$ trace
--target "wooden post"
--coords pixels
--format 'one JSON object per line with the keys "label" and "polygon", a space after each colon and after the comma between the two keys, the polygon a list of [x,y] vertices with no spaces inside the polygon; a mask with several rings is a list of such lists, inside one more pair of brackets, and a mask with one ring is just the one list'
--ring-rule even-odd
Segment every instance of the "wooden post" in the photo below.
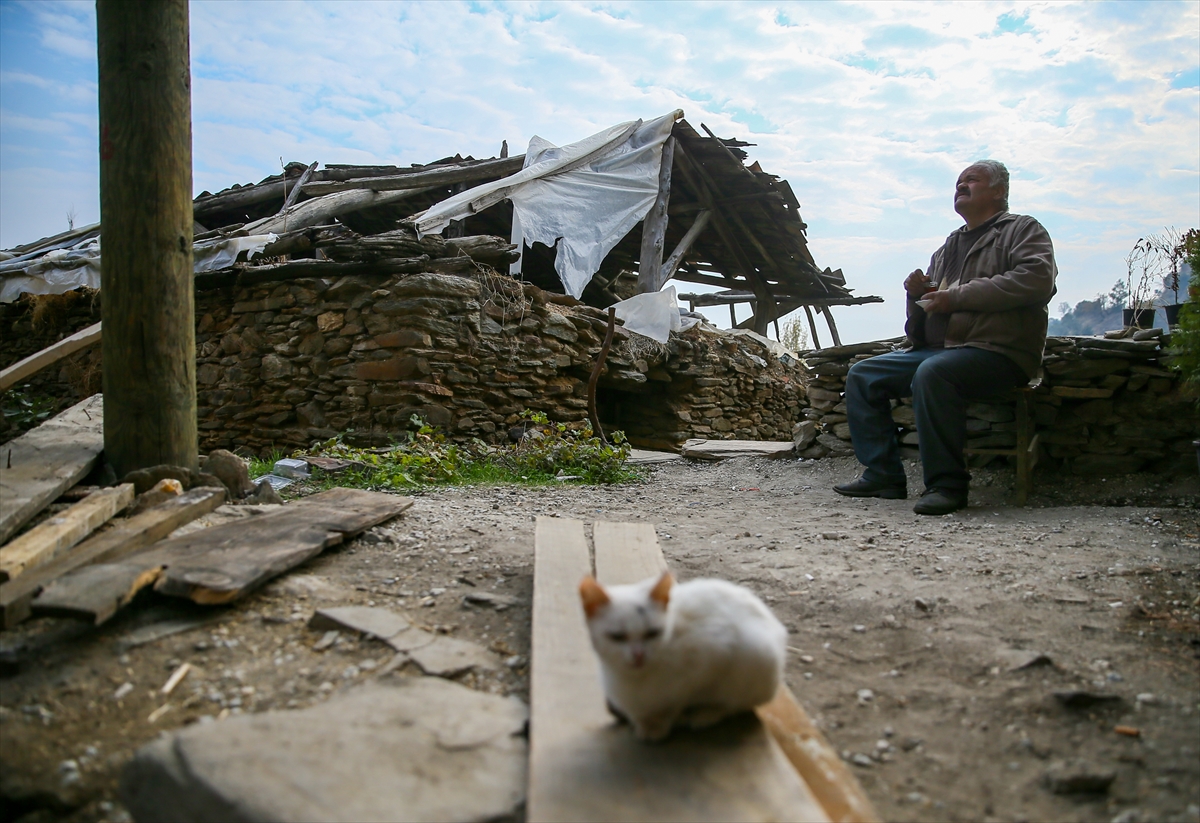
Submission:
{"label": "wooden post", "polygon": [[688,230],[662,267],[653,291],[658,291],[672,278],[696,239],[706,226],[712,215],[711,210],[704,209],[697,214],[692,226]]}
{"label": "wooden post", "polygon": [[658,184],[658,193],[655,202],[643,221],[643,227],[637,288],[638,294],[657,291],[661,288],[660,273],[668,219],[667,213],[671,184],[671,176],[676,138],[669,136],[662,146],[662,156]]}
{"label": "wooden post", "polygon": [[187,0],[97,0],[102,245],[104,440],[106,457],[119,478],[132,470],[159,464],[198,467],[195,366],[189,24]]}
{"label": "wooden post", "polygon": [[840,338],[830,307],[827,305],[820,306],[820,312],[824,315],[833,340],[833,346],[842,346]]}
{"label": "wooden post", "polygon": [[809,306],[805,304],[803,307],[813,339],[812,340],[813,348],[818,350],[822,348],[818,337],[813,315]]}

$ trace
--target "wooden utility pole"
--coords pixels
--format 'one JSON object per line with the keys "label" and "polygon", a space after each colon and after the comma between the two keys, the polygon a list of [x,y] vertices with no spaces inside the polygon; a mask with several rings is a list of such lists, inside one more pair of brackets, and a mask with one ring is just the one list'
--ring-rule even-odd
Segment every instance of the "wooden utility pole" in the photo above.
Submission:
{"label": "wooden utility pole", "polygon": [[97,0],[100,139],[100,176],[103,349],[104,441],[106,457],[120,478],[132,470],[162,463],[197,468],[196,416],[189,24],[187,0]]}

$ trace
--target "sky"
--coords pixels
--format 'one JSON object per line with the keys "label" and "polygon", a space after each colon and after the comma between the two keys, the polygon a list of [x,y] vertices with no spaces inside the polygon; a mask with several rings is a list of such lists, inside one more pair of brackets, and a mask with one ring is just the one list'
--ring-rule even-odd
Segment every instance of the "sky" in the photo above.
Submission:
{"label": "sky", "polygon": [[[295,2],[203,0],[190,3],[194,192],[259,181],[288,161],[409,165],[452,155],[497,156],[503,139],[518,154],[535,134],[561,146],[617,123],[683,109],[690,123],[751,142],[750,159],[789,181],[799,200],[816,263],[843,271],[856,294],[884,296],[884,304],[833,309],[844,343],[898,336],[903,326],[902,282],[962,223],[952,209],[953,181],[970,162],[990,156],[1011,170],[1011,210],[1039,218],[1053,237],[1060,274],[1051,310],[1105,293],[1125,274],[1124,256],[1138,239],[1165,227],[1200,227],[1200,2],[681,2]],[[99,220],[96,33],[92,2],[0,0],[0,249]],[[723,307],[711,315],[729,326]]]}

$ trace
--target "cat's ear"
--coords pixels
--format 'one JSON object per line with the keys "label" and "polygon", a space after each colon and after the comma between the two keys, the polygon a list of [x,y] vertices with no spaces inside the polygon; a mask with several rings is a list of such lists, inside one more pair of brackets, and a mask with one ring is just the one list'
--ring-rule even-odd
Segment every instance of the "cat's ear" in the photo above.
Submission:
{"label": "cat's ear", "polygon": [[650,598],[664,608],[668,605],[670,590],[674,583],[672,575],[668,572],[664,572],[650,592]]}
{"label": "cat's ear", "polygon": [[598,611],[609,603],[610,599],[604,589],[591,575],[584,577],[579,586],[579,590],[585,613],[590,620]]}

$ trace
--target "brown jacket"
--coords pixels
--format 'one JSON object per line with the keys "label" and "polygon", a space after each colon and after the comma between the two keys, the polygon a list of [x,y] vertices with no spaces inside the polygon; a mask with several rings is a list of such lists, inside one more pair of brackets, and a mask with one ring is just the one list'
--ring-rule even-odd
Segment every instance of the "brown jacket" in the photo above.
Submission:
{"label": "brown jacket", "polygon": [[[945,244],[933,255],[927,273],[931,281],[950,293],[953,308],[945,334],[945,348],[971,346],[1004,354],[1016,362],[1031,379],[1040,368],[1048,323],[1048,305],[1056,291],[1055,281],[1057,274],[1052,242],[1045,228],[1033,217],[1004,213],[973,245],[964,263],[960,279],[954,284],[943,283]],[[912,298],[907,303],[909,320],[905,328],[916,347],[924,345],[923,331],[925,314]]]}

